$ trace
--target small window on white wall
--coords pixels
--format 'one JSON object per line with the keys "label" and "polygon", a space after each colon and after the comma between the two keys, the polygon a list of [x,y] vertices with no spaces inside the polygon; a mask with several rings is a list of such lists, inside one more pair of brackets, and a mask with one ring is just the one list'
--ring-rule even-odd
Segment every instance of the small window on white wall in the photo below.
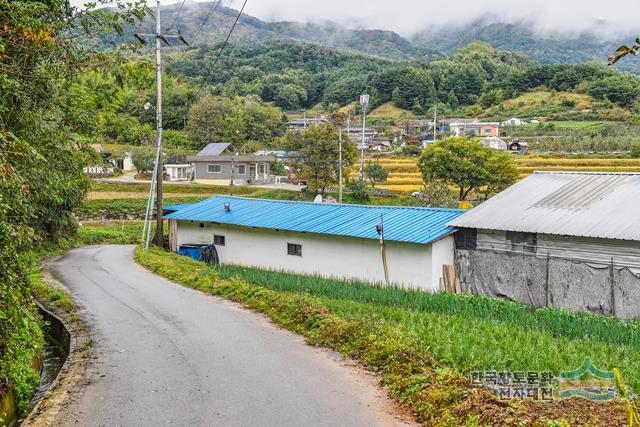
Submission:
{"label": "small window on white wall", "polygon": [[239,175],[245,175],[246,173],[246,165],[245,165],[242,164],[237,166],[237,170]]}
{"label": "small window on white wall", "polygon": [[213,242],[215,246],[225,246],[225,236],[219,235],[214,235],[214,237]]}
{"label": "small window on white wall", "polygon": [[222,172],[221,165],[215,164],[209,164],[208,167],[208,173],[220,173]]}
{"label": "small window on white wall", "polygon": [[288,255],[297,256],[302,256],[302,246],[299,244],[288,243],[287,246],[287,253]]}
{"label": "small window on white wall", "polygon": [[266,172],[266,165],[264,164],[259,164],[258,169],[259,174],[265,174]]}

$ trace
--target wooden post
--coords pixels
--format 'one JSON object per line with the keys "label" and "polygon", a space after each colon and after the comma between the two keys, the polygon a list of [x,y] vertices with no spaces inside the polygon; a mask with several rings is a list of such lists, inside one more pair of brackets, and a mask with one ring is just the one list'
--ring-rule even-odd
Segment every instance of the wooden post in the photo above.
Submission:
{"label": "wooden post", "polygon": [[612,256],[611,260],[610,269],[610,294],[611,312],[612,316],[616,317],[615,300],[615,282],[614,261]]}
{"label": "wooden post", "polygon": [[546,268],[545,281],[545,306],[549,308],[550,302],[549,287],[550,265],[550,255],[548,251],[547,256]]}

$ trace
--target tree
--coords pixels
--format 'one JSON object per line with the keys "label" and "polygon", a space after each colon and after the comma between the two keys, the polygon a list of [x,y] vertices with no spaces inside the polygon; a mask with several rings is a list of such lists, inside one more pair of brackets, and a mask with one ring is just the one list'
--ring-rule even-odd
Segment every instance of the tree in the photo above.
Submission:
{"label": "tree", "polygon": [[270,169],[270,171],[272,175],[281,176],[286,176],[287,172],[282,162],[278,161],[272,163]]}
{"label": "tree", "polygon": [[471,191],[484,194],[499,191],[514,183],[518,176],[517,169],[508,155],[485,147],[464,137],[452,137],[432,144],[424,150],[418,161],[418,165],[422,172],[425,182],[439,180],[457,187],[459,200],[464,200]]}
{"label": "tree", "polygon": [[226,117],[230,116],[233,108],[232,102],[226,98],[210,96],[204,96],[193,105],[189,111],[186,129],[190,137],[194,140],[198,142],[203,146],[209,143],[219,141],[222,137]]}
{"label": "tree", "polygon": [[369,180],[372,188],[375,188],[375,184],[383,183],[387,180],[389,173],[381,164],[377,163],[368,162],[365,168],[365,174]]}
{"label": "tree", "polygon": [[[318,191],[323,195],[329,185],[337,182],[339,174],[338,132],[330,123],[317,126],[312,126],[301,136],[292,135],[288,141],[288,149],[296,151],[295,165],[301,172],[311,191]],[[343,138],[343,172],[346,172],[353,163],[357,155],[356,146],[349,140]]]}
{"label": "tree", "polygon": [[346,188],[351,194],[352,198],[356,201],[366,201],[370,199],[370,194],[369,190],[367,186],[363,181],[357,180],[349,180],[346,184]]}
{"label": "tree", "polygon": [[[83,166],[96,160],[95,152],[88,145],[97,138],[97,119],[90,92],[79,88],[77,75],[84,70],[106,67],[118,61],[119,55],[97,55],[75,41],[116,28],[121,29],[126,22],[134,22],[127,5],[119,2],[109,14],[93,11],[78,11],[65,0],[0,0],[0,192],[0,320],[0,387],[15,387],[19,415],[23,415],[39,382],[39,372],[33,368],[32,361],[41,356],[44,345],[38,312],[32,296],[29,274],[31,263],[23,254],[41,249],[46,245],[55,245],[61,238],[73,238],[77,225],[72,212],[81,206],[89,187],[89,181],[83,174]],[[79,37],[67,37],[75,33]]]}
{"label": "tree", "polygon": [[595,98],[608,100],[616,103],[624,107],[631,107],[640,94],[640,84],[637,79],[621,74],[619,74],[594,81],[589,88],[589,95]]}
{"label": "tree", "polygon": [[138,149],[133,152],[132,157],[132,161],[138,173],[144,173],[153,169],[155,162],[155,156],[153,150],[149,149]]}
{"label": "tree", "polygon": [[457,208],[459,201],[455,194],[449,187],[447,183],[440,180],[434,180],[425,182],[424,187],[414,199],[414,206],[440,208]]}
{"label": "tree", "polygon": [[282,134],[286,118],[280,109],[269,105],[263,102],[255,95],[244,97],[237,97],[232,99],[216,96],[206,96],[200,99],[190,109],[186,128],[190,138],[197,142],[201,148],[209,142],[223,141],[232,142],[235,150],[240,152],[249,151],[251,147],[262,146],[270,147],[275,137]]}

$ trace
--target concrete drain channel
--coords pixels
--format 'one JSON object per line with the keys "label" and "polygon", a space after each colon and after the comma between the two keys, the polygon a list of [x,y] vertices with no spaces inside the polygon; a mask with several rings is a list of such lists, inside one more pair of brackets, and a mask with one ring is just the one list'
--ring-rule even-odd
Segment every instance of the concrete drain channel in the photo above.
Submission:
{"label": "concrete drain channel", "polygon": [[[30,402],[29,410],[23,415],[27,416],[28,414],[43,397],[51,385],[57,377],[69,354],[71,341],[71,336],[64,324],[59,318],[49,311],[39,305],[39,310],[44,322],[44,326],[43,331],[45,339],[45,347],[42,361],[37,361],[41,371],[40,384]],[[15,401],[11,406],[7,401],[7,408],[13,406],[14,412],[12,422],[10,413],[8,423],[5,419],[5,424],[9,426],[20,425],[24,419],[15,420]],[[14,395],[11,392],[9,396]]]}

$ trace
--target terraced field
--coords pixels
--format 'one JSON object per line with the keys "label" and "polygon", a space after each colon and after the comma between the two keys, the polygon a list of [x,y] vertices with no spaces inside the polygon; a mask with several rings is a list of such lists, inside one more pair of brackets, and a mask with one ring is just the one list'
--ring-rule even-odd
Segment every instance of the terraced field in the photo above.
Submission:
{"label": "terraced field", "polygon": [[[586,158],[576,159],[566,158],[521,157],[514,159],[519,170],[522,179],[535,171],[583,171],[606,172],[640,172],[640,159],[600,158]],[[419,190],[422,186],[422,176],[417,166],[417,158],[384,158],[375,160],[384,166],[390,173],[387,182],[378,187],[401,193],[408,193]],[[358,171],[357,166],[354,170],[355,175]]]}

